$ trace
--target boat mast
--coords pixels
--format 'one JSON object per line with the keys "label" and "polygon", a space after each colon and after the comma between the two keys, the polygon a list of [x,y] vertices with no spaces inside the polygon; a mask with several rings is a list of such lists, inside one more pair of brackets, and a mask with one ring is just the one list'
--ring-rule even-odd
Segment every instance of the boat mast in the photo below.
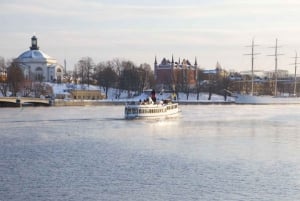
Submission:
{"label": "boat mast", "polygon": [[275,49],[275,54],[273,55],[267,55],[270,56],[274,56],[275,58],[275,70],[274,74],[275,78],[274,95],[276,98],[277,94],[277,90],[278,74],[278,56],[280,55],[284,55],[282,54],[278,54],[278,40],[276,37],[276,40],[275,47],[270,47]]}
{"label": "boat mast", "polygon": [[278,51],[277,53],[278,45],[277,47],[278,43],[278,39],[276,38],[275,53],[275,87],[274,94],[276,98],[277,94],[277,87],[278,75],[278,71],[277,69],[278,61],[277,55]]}
{"label": "boat mast", "polygon": [[251,60],[251,79],[252,77],[251,84],[251,95],[253,95],[254,85],[254,40],[252,40],[252,45]]}
{"label": "boat mast", "polygon": [[249,54],[244,54],[247,55],[251,55],[251,95],[255,94],[254,93],[254,56],[260,54],[258,53],[254,53],[254,47],[259,45],[255,45],[254,41],[254,37],[252,40],[252,44],[251,46],[247,46],[247,47],[251,47],[251,53]]}
{"label": "boat mast", "polygon": [[295,58],[294,67],[295,65],[294,74],[294,96],[296,96],[296,95],[297,91],[296,93],[297,81],[297,64],[300,64],[296,62],[298,61],[296,60],[300,57],[297,56],[297,51],[295,51],[295,55],[294,60]]}

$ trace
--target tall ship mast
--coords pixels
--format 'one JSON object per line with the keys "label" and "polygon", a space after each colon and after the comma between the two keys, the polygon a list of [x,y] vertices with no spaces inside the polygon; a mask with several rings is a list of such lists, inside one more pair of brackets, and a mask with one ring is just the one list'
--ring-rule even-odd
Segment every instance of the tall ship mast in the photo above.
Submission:
{"label": "tall ship mast", "polygon": [[[283,54],[278,54],[278,39],[276,39],[275,47],[271,47],[275,49],[275,51],[274,55],[267,55],[270,56],[274,56],[275,58],[275,62],[274,83],[274,95],[255,95],[253,94],[254,72],[253,67],[254,69],[254,55],[256,55],[256,53],[254,53],[254,46],[255,48],[254,39],[252,42],[252,46],[251,44],[252,49],[251,54],[247,54],[247,55],[251,55],[252,79],[252,94],[238,94],[237,93],[235,102],[238,104],[300,104],[300,98],[295,96],[278,96],[277,93],[278,72],[278,56]],[[296,93],[296,85],[297,59],[298,58],[297,53],[296,53],[294,66],[295,64],[295,80],[294,93]]]}
{"label": "tall ship mast", "polygon": [[270,56],[274,56],[275,58],[275,69],[274,74],[275,78],[274,85],[274,95],[276,98],[277,94],[277,90],[278,74],[278,56],[280,55],[284,55],[282,54],[278,54],[278,40],[276,37],[276,40],[275,47],[270,47],[275,49],[275,51],[274,55],[267,55]]}
{"label": "tall ship mast", "polygon": [[299,58],[296,50],[295,53],[295,57],[293,57],[295,60],[293,64],[291,65],[294,65],[294,88],[293,95],[296,96],[297,96],[297,89],[296,91],[297,85],[297,64],[299,64],[297,61],[298,57]]}
{"label": "tall ship mast", "polygon": [[252,39],[252,43],[251,46],[245,46],[247,47],[251,47],[251,53],[249,54],[244,54],[246,55],[250,55],[251,57],[251,95],[254,95],[254,56],[259,54],[260,53],[255,53],[254,51],[254,47],[259,45],[255,45],[254,40],[255,39]]}

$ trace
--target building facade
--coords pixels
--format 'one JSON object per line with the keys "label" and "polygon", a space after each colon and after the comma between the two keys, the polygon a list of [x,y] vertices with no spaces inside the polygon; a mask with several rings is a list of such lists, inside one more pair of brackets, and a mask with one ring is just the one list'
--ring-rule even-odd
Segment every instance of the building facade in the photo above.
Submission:
{"label": "building facade", "polygon": [[32,36],[31,41],[31,45],[30,49],[22,53],[19,57],[14,60],[14,63],[18,65],[23,70],[24,76],[26,80],[30,80],[48,82],[61,82],[63,78],[63,70],[64,70],[63,66],[58,63],[57,60],[49,56],[39,49],[37,37],[36,36]]}
{"label": "building facade", "polygon": [[197,78],[197,60],[195,57],[195,61],[193,65],[188,59],[183,59],[181,62],[180,57],[178,61],[174,61],[173,55],[171,61],[169,59],[163,58],[161,62],[158,65],[157,59],[155,56],[154,67],[154,71],[156,84],[157,88],[161,89],[165,89],[167,88],[175,90],[173,89],[177,85],[183,85],[183,84],[191,88],[195,87],[196,86]]}

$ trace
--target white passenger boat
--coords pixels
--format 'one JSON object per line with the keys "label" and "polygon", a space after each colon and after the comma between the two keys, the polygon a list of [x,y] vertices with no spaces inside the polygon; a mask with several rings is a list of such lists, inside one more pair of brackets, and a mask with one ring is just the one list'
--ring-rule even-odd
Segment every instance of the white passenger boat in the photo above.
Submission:
{"label": "white passenger boat", "polygon": [[141,119],[166,118],[173,117],[177,116],[179,112],[178,103],[174,103],[170,100],[157,101],[156,98],[155,90],[152,90],[150,96],[146,100],[142,101],[141,100],[137,102],[130,102],[125,105],[125,119],[134,119],[143,118]]}
{"label": "white passenger boat", "polygon": [[160,103],[148,102],[130,102],[125,105],[125,119],[145,119],[166,118],[175,117],[177,116],[179,112],[178,103],[173,103],[169,100],[165,100],[163,101],[158,102]]}

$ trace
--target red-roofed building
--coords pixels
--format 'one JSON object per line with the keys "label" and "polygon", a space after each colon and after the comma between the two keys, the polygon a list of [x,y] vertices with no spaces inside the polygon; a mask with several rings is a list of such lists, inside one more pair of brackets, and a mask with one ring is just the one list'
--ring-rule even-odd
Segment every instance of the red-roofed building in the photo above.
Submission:
{"label": "red-roofed building", "polygon": [[173,56],[172,57],[171,62],[169,59],[163,58],[161,62],[158,64],[156,56],[155,58],[154,67],[155,79],[157,88],[162,89],[173,89],[175,85],[177,85],[184,82],[185,84],[191,88],[193,88],[196,86],[197,74],[197,59],[195,58],[194,66],[188,59],[179,60],[181,59],[179,58],[178,62],[175,62]]}

